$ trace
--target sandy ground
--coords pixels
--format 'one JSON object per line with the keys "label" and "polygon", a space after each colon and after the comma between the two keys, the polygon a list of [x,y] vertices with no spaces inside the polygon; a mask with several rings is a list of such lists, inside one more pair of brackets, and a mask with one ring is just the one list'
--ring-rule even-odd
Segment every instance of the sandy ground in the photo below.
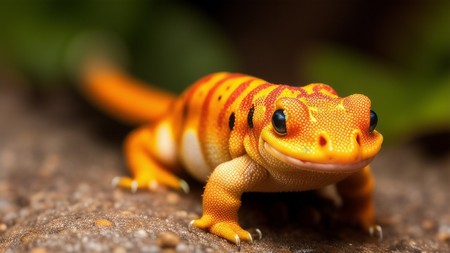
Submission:
{"label": "sandy ground", "polygon": [[[126,174],[121,153],[121,141],[128,129],[101,116],[70,92],[55,92],[41,96],[31,96],[26,92],[2,88],[0,92],[0,252],[115,252],[236,252],[238,247],[217,237],[199,230],[188,231],[187,223],[201,214],[201,201],[202,185],[188,179],[192,190],[189,194],[163,189],[154,192],[139,192],[135,194],[124,190],[111,188],[112,177]],[[267,194],[245,194],[240,219],[244,227],[259,227],[263,233],[263,239],[252,244],[243,243],[241,252],[450,252],[450,159],[448,155],[432,160],[421,154],[414,145],[404,145],[396,148],[385,148],[375,161],[377,220],[383,228],[383,239],[372,238],[362,231],[335,222],[336,209],[329,200],[319,199],[311,193]]]}

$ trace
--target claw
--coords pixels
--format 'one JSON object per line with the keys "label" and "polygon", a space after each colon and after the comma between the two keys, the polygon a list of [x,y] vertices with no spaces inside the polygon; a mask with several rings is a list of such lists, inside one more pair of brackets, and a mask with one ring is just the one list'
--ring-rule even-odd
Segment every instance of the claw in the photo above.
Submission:
{"label": "claw", "polygon": [[241,247],[241,241],[238,235],[236,233],[234,237],[235,237],[235,243],[238,248],[238,251],[240,251]]}
{"label": "claw", "polygon": [[188,226],[188,231],[191,232],[192,232],[192,228],[195,221],[196,220],[192,220],[192,222],[191,220]]}
{"label": "claw", "polygon": [[256,231],[258,234],[259,235],[258,240],[261,240],[262,238],[262,233],[260,229],[256,229]]}
{"label": "claw", "polygon": [[182,180],[180,180],[180,187],[184,193],[188,194],[190,192],[190,188],[186,181]]}
{"label": "claw", "polygon": [[247,232],[250,239],[249,242],[251,244],[253,244],[254,240],[253,241],[253,237],[250,232]]}
{"label": "claw", "polygon": [[137,192],[138,188],[138,182],[135,180],[134,179],[131,183],[131,188],[130,186],[131,191],[133,194]]}
{"label": "claw", "polygon": [[369,227],[369,233],[371,237],[378,237],[378,239],[380,242],[383,238],[383,234],[381,226],[377,225],[376,225]]}
{"label": "claw", "polygon": [[252,238],[253,238],[254,234],[255,235],[257,236],[256,240],[261,240],[262,238],[262,233],[260,229],[256,228],[257,229],[250,229],[248,230]]}
{"label": "claw", "polygon": [[115,188],[118,186],[121,179],[119,176],[117,176],[113,178],[111,182],[112,187]]}

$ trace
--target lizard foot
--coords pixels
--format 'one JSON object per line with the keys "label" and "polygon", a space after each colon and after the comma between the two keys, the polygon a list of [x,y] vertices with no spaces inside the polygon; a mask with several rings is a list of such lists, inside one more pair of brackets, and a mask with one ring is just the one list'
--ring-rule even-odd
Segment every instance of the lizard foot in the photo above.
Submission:
{"label": "lizard foot", "polygon": [[349,224],[357,227],[362,229],[367,232],[370,236],[370,237],[378,239],[380,242],[383,238],[383,234],[382,227],[374,222],[373,216],[371,215],[367,215],[367,214],[363,212],[357,213],[353,213],[349,211],[348,211],[344,213],[343,213],[339,216],[338,221],[342,224]]}
{"label": "lizard foot", "polygon": [[181,190],[186,193],[190,192],[189,191],[189,186],[185,181],[181,179],[164,182],[159,181],[156,179],[151,179],[141,180],[135,179],[128,177],[115,177],[112,181],[112,187],[119,187],[127,189],[130,189],[132,193],[136,193],[138,189],[146,189],[151,191],[155,191],[159,186],[164,185],[177,190]]}
{"label": "lizard foot", "polygon": [[214,222],[211,217],[205,216],[200,219],[192,220],[189,225],[189,230],[192,230],[192,227],[196,227],[208,231],[213,234],[223,238],[235,244],[240,248],[241,241],[246,241],[253,244],[253,236],[252,234],[256,235],[259,240],[262,236],[260,229],[255,229],[251,231],[247,231],[241,228],[237,222],[233,221],[226,221]]}

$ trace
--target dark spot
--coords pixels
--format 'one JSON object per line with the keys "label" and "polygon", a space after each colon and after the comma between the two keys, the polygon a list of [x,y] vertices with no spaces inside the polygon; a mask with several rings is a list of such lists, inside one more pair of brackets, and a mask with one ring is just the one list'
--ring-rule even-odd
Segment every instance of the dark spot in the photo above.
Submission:
{"label": "dark spot", "polygon": [[247,117],[247,121],[250,128],[253,128],[254,127],[253,122],[254,106],[253,104],[249,111]]}
{"label": "dark spot", "polygon": [[322,147],[326,146],[327,142],[328,141],[324,138],[326,137],[320,136],[319,141],[319,145]]}
{"label": "dark spot", "polygon": [[187,118],[189,110],[188,104],[187,103],[183,106],[182,115],[183,120]]}
{"label": "dark spot", "polygon": [[235,122],[235,114],[236,113],[232,112],[229,118],[229,123],[228,121],[229,127],[230,128],[228,129],[233,130]]}
{"label": "dark spot", "polygon": [[356,137],[356,141],[359,147],[360,145],[361,147],[361,142],[360,138],[361,140],[359,133]]}
{"label": "dark spot", "polygon": [[219,96],[218,99],[218,101],[220,101],[222,97],[223,96]]}

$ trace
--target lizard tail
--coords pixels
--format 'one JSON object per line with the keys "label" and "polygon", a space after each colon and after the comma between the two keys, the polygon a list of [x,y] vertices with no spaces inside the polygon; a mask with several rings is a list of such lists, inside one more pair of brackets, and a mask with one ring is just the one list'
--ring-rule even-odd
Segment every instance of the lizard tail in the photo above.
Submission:
{"label": "lizard tail", "polygon": [[119,66],[118,56],[124,47],[117,47],[118,43],[113,38],[104,36],[104,34],[94,36],[90,34],[78,40],[75,44],[72,55],[76,55],[77,59],[72,59],[71,70],[76,69],[75,74],[79,84],[79,88],[82,94],[94,105],[114,118],[125,123],[135,125],[146,123],[156,119],[164,114],[175,100],[175,95],[151,86],[133,78],[125,73]]}

